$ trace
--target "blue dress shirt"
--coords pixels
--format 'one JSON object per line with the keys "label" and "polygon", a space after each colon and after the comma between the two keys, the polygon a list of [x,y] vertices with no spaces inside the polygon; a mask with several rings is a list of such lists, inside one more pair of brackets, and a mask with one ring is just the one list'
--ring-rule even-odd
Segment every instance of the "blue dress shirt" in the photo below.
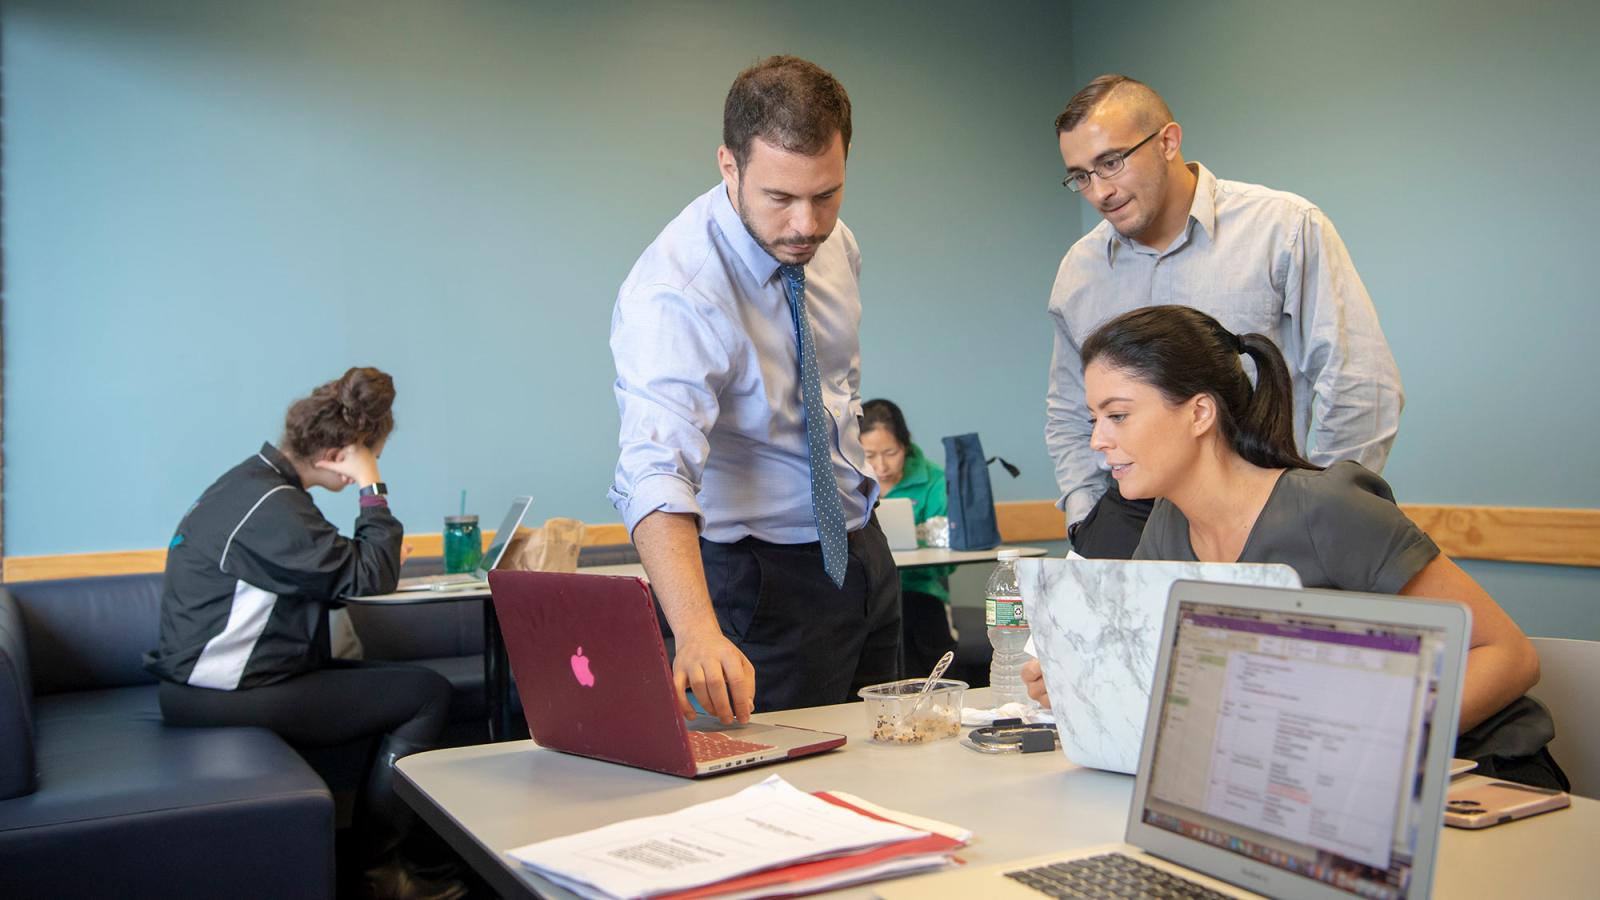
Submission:
{"label": "blue dress shirt", "polygon": [[[697,515],[705,539],[728,544],[749,536],[784,545],[819,540],[812,509],[809,460],[799,379],[797,338],[778,263],[746,230],[720,182],[685,208],[643,253],[618,292],[610,342],[618,377],[614,386],[620,415],[619,458],[609,497],[631,533],[640,520],[656,510]],[[863,527],[879,494],[860,443],[859,250],[851,231],[841,221],[806,266],[807,302],[819,369],[823,402],[829,414],[832,464],[849,530]]]}

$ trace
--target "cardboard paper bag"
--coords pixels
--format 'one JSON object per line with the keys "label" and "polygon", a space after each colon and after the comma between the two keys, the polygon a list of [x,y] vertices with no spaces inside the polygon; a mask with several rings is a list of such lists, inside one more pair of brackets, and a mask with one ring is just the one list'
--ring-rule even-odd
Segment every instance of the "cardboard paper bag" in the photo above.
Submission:
{"label": "cardboard paper bag", "polygon": [[519,528],[508,548],[499,568],[512,570],[569,573],[576,571],[579,551],[582,545],[585,527],[581,521],[565,518],[550,518],[539,528]]}

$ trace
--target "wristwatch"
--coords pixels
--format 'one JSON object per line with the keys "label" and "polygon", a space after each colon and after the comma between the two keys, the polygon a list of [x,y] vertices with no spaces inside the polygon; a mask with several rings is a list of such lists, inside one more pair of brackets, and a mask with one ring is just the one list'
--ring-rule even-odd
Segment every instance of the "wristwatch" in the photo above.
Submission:
{"label": "wristwatch", "polygon": [[382,482],[376,482],[360,489],[359,496],[363,497],[374,496],[386,496],[388,492],[386,484]]}

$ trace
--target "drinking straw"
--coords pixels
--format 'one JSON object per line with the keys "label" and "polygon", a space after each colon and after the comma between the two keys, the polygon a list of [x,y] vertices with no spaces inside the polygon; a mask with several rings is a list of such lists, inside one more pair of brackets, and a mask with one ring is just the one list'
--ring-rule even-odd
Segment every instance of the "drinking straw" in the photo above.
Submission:
{"label": "drinking straw", "polygon": [[460,496],[460,514],[464,516],[466,507],[466,497],[467,493],[466,489],[462,489]]}

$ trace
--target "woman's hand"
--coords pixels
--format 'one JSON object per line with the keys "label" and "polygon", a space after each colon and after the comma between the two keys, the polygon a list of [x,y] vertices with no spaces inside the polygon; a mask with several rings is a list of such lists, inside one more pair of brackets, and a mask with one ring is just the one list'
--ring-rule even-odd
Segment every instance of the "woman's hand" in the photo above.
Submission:
{"label": "woman's hand", "polygon": [[1046,709],[1050,708],[1050,701],[1042,673],[1042,669],[1037,659],[1030,659],[1021,667],[1021,677],[1029,697]]}
{"label": "woman's hand", "polygon": [[376,457],[370,447],[357,443],[332,452],[328,457],[314,462],[315,467],[333,472],[343,478],[346,483],[353,483],[363,488],[381,481]]}

